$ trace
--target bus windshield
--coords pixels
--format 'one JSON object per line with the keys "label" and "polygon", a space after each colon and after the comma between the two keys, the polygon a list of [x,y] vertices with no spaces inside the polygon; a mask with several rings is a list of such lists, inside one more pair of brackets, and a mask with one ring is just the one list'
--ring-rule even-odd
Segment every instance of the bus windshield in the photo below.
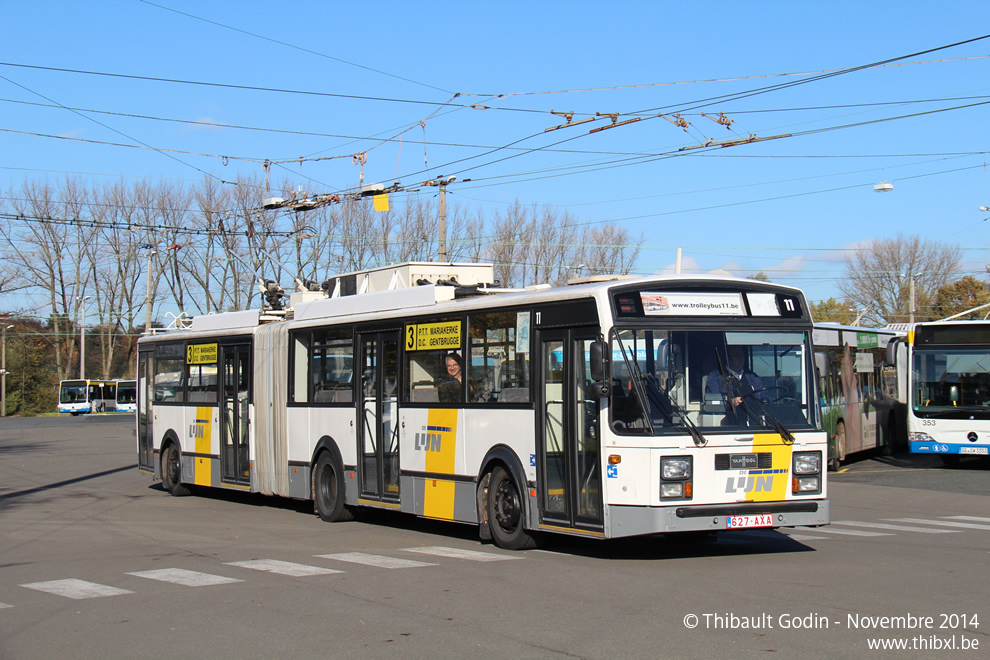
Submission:
{"label": "bus windshield", "polygon": [[609,405],[611,429],[620,434],[691,434],[698,443],[698,435],[760,430],[790,436],[789,430],[811,428],[816,422],[813,404],[809,405],[810,379],[807,365],[809,352],[807,334],[800,331],[750,331],[660,330],[642,328],[613,331],[611,341],[613,387]]}
{"label": "bus windshield", "polygon": [[913,355],[914,387],[914,413],[921,417],[947,417],[978,414],[984,419],[990,418],[990,354],[985,347],[941,346],[936,348],[916,347]]}
{"label": "bus windshield", "polygon": [[88,401],[87,393],[88,393],[87,381],[64,381],[60,384],[59,393],[59,403],[80,403]]}

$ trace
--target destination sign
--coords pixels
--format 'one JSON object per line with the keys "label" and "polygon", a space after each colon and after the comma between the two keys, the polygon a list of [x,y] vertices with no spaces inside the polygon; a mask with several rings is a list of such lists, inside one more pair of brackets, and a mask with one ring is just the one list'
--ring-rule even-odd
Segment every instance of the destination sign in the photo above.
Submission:
{"label": "destination sign", "polygon": [[461,320],[453,320],[435,323],[413,324],[406,325],[406,342],[405,347],[406,351],[429,350],[459,350],[461,346]]}
{"label": "destination sign", "polygon": [[210,344],[191,344],[187,346],[186,353],[186,364],[216,364],[218,357],[218,343],[212,343]]}

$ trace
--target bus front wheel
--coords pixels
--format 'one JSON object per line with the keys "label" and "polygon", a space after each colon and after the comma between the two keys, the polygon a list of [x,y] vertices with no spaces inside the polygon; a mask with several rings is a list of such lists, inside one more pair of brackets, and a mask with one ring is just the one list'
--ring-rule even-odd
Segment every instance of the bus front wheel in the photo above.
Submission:
{"label": "bus front wheel", "polygon": [[317,461],[313,477],[313,490],[315,509],[321,519],[327,522],[336,522],[352,520],[354,516],[350,509],[345,506],[345,488],[343,476],[343,467],[332,453],[324,450]]}
{"label": "bus front wheel", "polygon": [[497,466],[491,473],[488,494],[488,521],[493,539],[499,547],[512,550],[523,550],[537,547],[540,540],[539,536],[526,530],[524,524],[523,498],[511,475],[503,467]]}
{"label": "bus front wheel", "polygon": [[181,482],[181,461],[180,454],[176,445],[169,443],[162,456],[162,463],[161,468],[163,485],[168,492],[173,496],[185,496],[191,493],[190,489]]}

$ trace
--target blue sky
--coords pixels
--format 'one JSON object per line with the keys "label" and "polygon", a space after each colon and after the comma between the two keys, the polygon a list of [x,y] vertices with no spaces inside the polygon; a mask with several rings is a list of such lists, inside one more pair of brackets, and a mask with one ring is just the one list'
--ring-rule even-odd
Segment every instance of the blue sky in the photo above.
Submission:
{"label": "blue sky", "polygon": [[[763,270],[772,280],[803,288],[812,301],[837,295],[845,252],[875,238],[915,235],[963,248],[964,274],[986,275],[990,227],[979,207],[990,204],[990,38],[924,53],[990,34],[990,2],[976,1],[865,3],[704,2],[469,2],[465,3],[209,2],[180,0],[79,2],[2,2],[5,31],[0,54],[0,191],[6,197],[24,180],[77,175],[95,184],[160,177],[184,181],[262,174],[260,160],[307,159],[273,167],[273,180],[288,179],[312,194],[354,190],[361,172],[349,155],[367,150],[365,182],[400,182],[406,189],[441,173],[473,181],[450,185],[448,200],[472,209],[498,210],[513,202],[551,205],[585,223],[616,222],[645,237],[636,272],[647,273],[672,267],[677,246],[690,273],[722,268],[742,277]],[[591,134],[609,119],[543,132],[566,121],[550,112],[574,112],[574,122],[604,112],[639,121]],[[739,140],[750,136],[781,138],[730,147],[680,150],[710,141]],[[236,88],[70,73],[67,69],[161,79],[222,83]],[[185,153],[126,148],[78,140],[146,145]],[[687,131],[657,115],[678,112],[689,123]],[[913,54],[888,65],[824,76]],[[731,119],[728,129],[699,113]],[[873,191],[883,180],[895,186],[890,193]]]}

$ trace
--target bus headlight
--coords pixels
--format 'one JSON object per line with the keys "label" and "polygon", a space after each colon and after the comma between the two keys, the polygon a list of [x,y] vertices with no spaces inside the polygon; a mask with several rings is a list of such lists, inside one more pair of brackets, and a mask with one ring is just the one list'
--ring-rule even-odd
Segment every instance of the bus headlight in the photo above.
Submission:
{"label": "bus headlight", "polygon": [[814,452],[795,452],[792,457],[792,494],[804,494],[821,492],[822,482],[821,472],[822,462],[822,454],[819,450]]}
{"label": "bus headlight", "polygon": [[662,479],[667,480],[685,480],[691,477],[691,457],[666,457],[661,459],[661,469]]}
{"label": "bus headlight", "polygon": [[923,432],[908,432],[908,438],[909,442],[924,442],[929,443],[934,442],[934,438],[927,433]]}
{"label": "bus headlight", "polygon": [[660,495],[661,499],[689,499],[693,497],[692,470],[692,457],[687,456],[679,457],[661,457],[661,472]]}
{"label": "bus headlight", "polygon": [[821,470],[821,452],[799,452],[793,454],[793,473],[797,475],[818,474]]}

